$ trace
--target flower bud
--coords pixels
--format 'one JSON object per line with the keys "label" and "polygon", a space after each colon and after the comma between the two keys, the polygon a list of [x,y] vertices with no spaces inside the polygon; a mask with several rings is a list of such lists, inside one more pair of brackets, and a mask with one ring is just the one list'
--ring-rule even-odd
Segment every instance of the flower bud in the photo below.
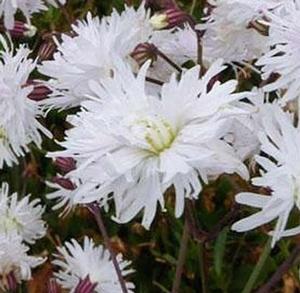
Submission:
{"label": "flower bud", "polygon": [[53,40],[52,39],[50,40],[46,40],[41,44],[39,48],[38,55],[40,61],[47,60],[48,60],[52,59],[53,56],[57,48],[57,47]]}
{"label": "flower bud", "polygon": [[157,50],[155,45],[148,43],[142,43],[138,45],[137,45],[131,54],[131,56],[141,67],[147,60],[151,60],[153,62],[157,60],[157,54],[156,52]]}
{"label": "flower bud", "polygon": [[80,281],[75,290],[75,293],[93,293],[95,288],[96,288],[97,284],[98,283],[92,283],[88,275],[85,279],[81,280]]}
{"label": "flower bud", "polygon": [[151,17],[150,22],[154,28],[158,30],[167,28],[168,29],[179,26],[181,26],[185,23],[189,23],[192,26],[196,25],[193,19],[189,14],[182,10],[176,7],[172,7],[163,11],[160,13],[158,13]]}
{"label": "flower bud", "polygon": [[5,279],[5,289],[10,292],[16,292],[18,287],[18,284],[15,276],[13,271],[12,271],[4,277]]}
{"label": "flower bud", "polygon": [[58,157],[54,162],[55,166],[62,172],[65,174],[71,171],[76,169],[76,163],[74,159],[69,157]]}
{"label": "flower bud", "polygon": [[47,293],[59,293],[61,292],[61,288],[60,287],[57,283],[55,278],[52,278],[48,281],[47,286]]}
{"label": "flower bud", "polygon": [[41,83],[37,81],[29,80],[27,83],[27,85],[33,85],[33,91],[29,94],[28,98],[35,101],[40,101],[47,98],[52,92],[48,87]]}
{"label": "flower bud", "polygon": [[74,183],[69,179],[57,176],[56,176],[51,180],[55,183],[59,185],[65,189],[70,190],[74,190],[76,187]]}
{"label": "flower bud", "polygon": [[161,29],[167,28],[169,24],[168,21],[167,15],[165,13],[161,14],[157,13],[150,18],[150,22],[154,29],[160,30]]}
{"label": "flower bud", "polygon": [[[9,30],[8,31],[13,38],[22,38],[26,37],[30,38],[34,36],[36,33],[37,32],[37,28],[34,26],[30,24],[19,21],[15,21],[13,29]],[[2,31],[6,31],[5,27],[1,23],[0,30]]]}

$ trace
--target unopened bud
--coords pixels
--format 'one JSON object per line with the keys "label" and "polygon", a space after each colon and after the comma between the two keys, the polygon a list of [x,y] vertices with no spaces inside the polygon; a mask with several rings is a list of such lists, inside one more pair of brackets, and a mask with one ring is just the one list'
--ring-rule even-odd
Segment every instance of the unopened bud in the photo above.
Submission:
{"label": "unopened bud", "polygon": [[56,279],[55,278],[52,278],[48,281],[47,286],[47,293],[59,293],[61,292],[61,288],[60,287],[56,281]]}
{"label": "unopened bud", "polygon": [[40,61],[52,59],[53,56],[57,48],[57,47],[53,40],[47,40],[43,42],[39,48],[38,55]]}
{"label": "unopened bud", "polygon": [[41,83],[36,81],[30,80],[27,83],[27,85],[34,85],[33,90],[28,96],[29,99],[36,101],[40,101],[47,98],[52,92],[48,87]]}
{"label": "unopened bud", "polygon": [[65,189],[69,190],[73,190],[76,189],[76,185],[69,179],[57,176],[56,176],[51,180],[55,183],[59,185]]}
{"label": "unopened bud", "polygon": [[[8,30],[8,31],[13,38],[22,38],[27,37],[31,38],[32,37],[36,34],[37,30],[38,29],[34,26],[30,24],[19,21],[15,21],[13,29]],[[0,25],[1,32],[2,31],[6,31],[4,25]]]}
{"label": "unopened bud", "polygon": [[195,26],[195,22],[193,19],[189,14],[182,10],[176,7],[175,7],[164,10],[163,12],[156,14],[155,15],[151,17],[150,22],[154,28],[155,29],[165,29],[165,28],[169,29],[174,27],[181,26],[185,23],[189,23],[191,26]]}
{"label": "unopened bud", "polygon": [[75,293],[93,293],[95,288],[96,288],[97,284],[98,283],[92,283],[88,275],[85,279],[81,280],[80,281],[77,286],[75,290]]}
{"label": "unopened bud", "polygon": [[7,291],[12,292],[16,292],[18,287],[18,283],[16,279],[15,275],[13,271],[10,272],[10,273],[5,276],[3,282],[4,280],[4,286]]}
{"label": "unopened bud", "polygon": [[154,29],[160,30],[161,29],[167,28],[169,24],[168,21],[167,15],[166,14],[162,14],[156,13],[158,14],[154,14],[150,19],[150,22]]}
{"label": "unopened bud", "polygon": [[155,45],[148,43],[142,43],[138,45],[137,45],[131,54],[131,56],[140,66],[144,64],[147,60],[151,60],[153,62],[157,60],[157,49]]}
{"label": "unopened bud", "polygon": [[65,174],[70,172],[71,171],[76,169],[76,163],[74,159],[69,157],[58,157],[54,162],[55,166],[62,172]]}

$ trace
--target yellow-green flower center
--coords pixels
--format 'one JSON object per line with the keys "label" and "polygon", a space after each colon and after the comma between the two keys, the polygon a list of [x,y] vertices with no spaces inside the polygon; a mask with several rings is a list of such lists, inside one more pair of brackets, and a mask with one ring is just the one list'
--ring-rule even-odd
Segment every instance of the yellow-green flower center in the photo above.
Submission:
{"label": "yellow-green flower center", "polygon": [[177,130],[173,128],[171,124],[165,119],[161,118],[155,119],[142,119],[138,121],[138,124],[143,127],[144,134],[144,138],[148,145],[149,151],[157,155],[169,148],[170,148],[175,139],[177,135]]}
{"label": "yellow-green flower center", "polygon": [[4,215],[3,214],[0,218],[0,233],[5,233],[13,231],[18,231],[22,226],[17,220],[17,219],[8,214]]}
{"label": "yellow-green flower center", "polygon": [[0,140],[5,140],[7,138],[6,133],[6,132],[3,127],[0,126]]}

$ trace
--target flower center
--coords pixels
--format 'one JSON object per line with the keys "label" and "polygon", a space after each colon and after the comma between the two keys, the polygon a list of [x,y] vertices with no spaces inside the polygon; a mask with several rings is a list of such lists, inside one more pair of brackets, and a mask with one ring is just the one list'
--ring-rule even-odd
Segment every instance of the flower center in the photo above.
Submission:
{"label": "flower center", "polygon": [[6,138],[6,133],[3,127],[0,126],[0,140],[5,140]]}
{"label": "flower center", "polygon": [[11,215],[5,214],[7,215],[2,215],[0,218],[0,233],[5,233],[13,231],[17,231],[21,228],[21,224],[18,222],[16,218],[9,216]]}
{"label": "flower center", "polygon": [[177,135],[177,131],[166,119],[159,117],[150,118],[142,119],[138,119],[135,123],[135,128],[140,130],[143,139],[144,139],[147,145],[148,150],[154,154],[158,155],[165,150],[170,148],[175,139]]}

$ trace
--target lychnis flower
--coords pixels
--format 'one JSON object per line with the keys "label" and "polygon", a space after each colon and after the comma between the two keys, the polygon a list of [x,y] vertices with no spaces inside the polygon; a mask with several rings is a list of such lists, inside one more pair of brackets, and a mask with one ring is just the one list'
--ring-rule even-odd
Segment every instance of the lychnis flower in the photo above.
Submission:
{"label": "lychnis flower", "polygon": [[300,1],[286,1],[283,12],[279,15],[270,12],[266,14],[268,19],[269,33],[268,41],[270,49],[267,53],[258,60],[257,65],[262,66],[263,78],[268,79],[272,73],[276,73],[280,75],[278,79],[264,86],[264,90],[268,92],[278,90],[284,90],[282,102],[287,102],[299,97],[300,87],[300,53],[298,49],[300,44],[300,26],[299,22],[300,12]]}
{"label": "lychnis flower", "polygon": [[231,102],[246,96],[246,93],[234,94],[237,81],[229,81],[224,83],[216,82],[210,91],[208,91],[208,82],[225,68],[219,59],[208,71],[203,78],[199,79],[199,67],[194,67],[183,74],[181,80],[177,81],[175,75],[162,88],[160,95],[152,96],[145,91],[145,78],[149,64],[144,65],[136,77],[129,67],[120,62],[117,65],[112,77],[97,83],[92,81],[91,86],[94,97],[82,104],[82,110],[79,114],[70,117],[69,121],[74,127],[67,131],[66,141],[60,144],[66,149],[51,156],[73,157],[77,162],[77,168],[68,174],[78,188],[73,202],[82,203],[97,201],[105,203],[112,192],[116,208],[116,219],[120,222],[128,222],[141,211],[144,210],[143,225],[148,228],[152,222],[156,213],[158,202],[164,210],[164,192],[173,185],[176,192],[176,217],[183,213],[185,198],[197,198],[202,189],[203,183],[207,183],[210,178],[225,173],[237,172],[246,179],[248,170],[237,157],[233,149],[221,138],[225,135],[222,130],[226,121],[226,117],[246,113],[230,105]]}
{"label": "lychnis flower", "polygon": [[[74,238],[71,242],[66,242],[64,247],[59,247],[58,250],[59,254],[53,262],[53,264],[59,267],[60,269],[55,275],[59,284],[70,292],[77,292],[76,289],[80,282],[85,280],[95,287],[93,292],[106,293],[117,293],[122,292],[120,284],[112,261],[110,257],[110,253],[101,246],[96,246],[93,241],[86,236],[82,247]],[[123,260],[122,255],[120,254],[116,255],[122,274],[124,277],[133,272],[133,270],[129,268],[130,262]],[[129,293],[131,292],[134,287],[133,283],[126,282],[126,286]]]}
{"label": "lychnis flower", "polygon": [[28,58],[30,50],[21,45],[14,55],[14,49],[9,48],[9,44],[0,35],[0,42],[4,49],[0,53],[0,170],[5,163],[10,166],[17,161],[17,157],[23,156],[28,150],[28,144],[33,143],[40,146],[42,140],[40,132],[50,136],[49,131],[41,125],[37,118],[42,114],[37,103],[28,98],[33,89],[32,85],[27,84],[29,76],[34,69],[36,65],[34,61]]}
{"label": "lychnis flower", "polygon": [[45,223],[42,219],[42,216],[44,209],[40,204],[40,200],[36,199],[29,201],[30,197],[26,196],[19,200],[17,193],[9,194],[9,186],[7,183],[3,183],[0,189],[0,233],[9,233],[14,232],[20,235],[23,240],[28,243],[34,243],[38,239],[44,236],[46,232],[46,227]]}
{"label": "lychnis flower", "polygon": [[40,257],[36,257],[28,255],[29,248],[22,243],[22,238],[18,235],[14,233],[4,234],[0,233],[0,287],[1,291],[15,291],[17,288],[17,284],[22,282],[24,280],[31,280],[31,270],[44,262],[44,259]]}
{"label": "lychnis flower", "polygon": [[254,185],[268,188],[272,191],[270,196],[249,192],[241,193],[236,196],[236,202],[260,209],[260,211],[250,216],[235,223],[232,227],[232,229],[239,232],[248,231],[277,219],[277,223],[273,232],[272,231],[273,239],[272,245],[282,237],[293,235],[300,233],[300,227],[287,229],[287,223],[293,208],[296,207],[299,213],[300,205],[300,163],[300,131],[299,126],[294,128],[291,114],[283,112],[280,108],[270,107],[269,113],[264,117],[263,121],[264,131],[260,134],[260,138],[262,155],[256,157],[256,161],[261,167],[261,176],[253,179],[252,181]]}

